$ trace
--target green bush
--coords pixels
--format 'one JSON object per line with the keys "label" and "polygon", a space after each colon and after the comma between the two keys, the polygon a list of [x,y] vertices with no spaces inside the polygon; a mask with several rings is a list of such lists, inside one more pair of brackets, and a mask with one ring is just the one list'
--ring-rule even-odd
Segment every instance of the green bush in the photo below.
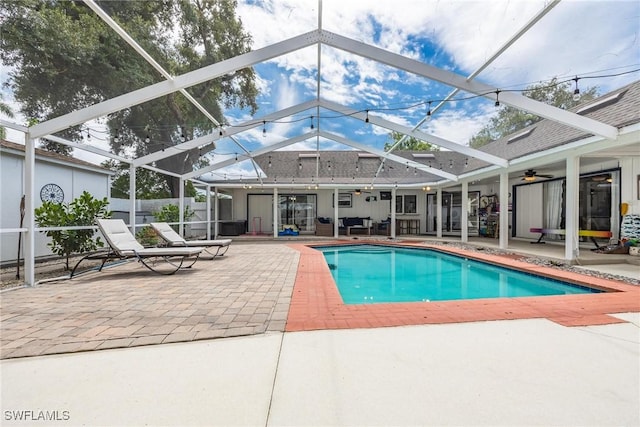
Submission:
{"label": "green bush", "polygon": [[[35,209],[35,221],[39,227],[89,226],[95,225],[97,218],[109,218],[112,214],[107,210],[108,202],[106,197],[101,200],[96,199],[85,191],[82,195],[68,204],[51,202],[44,202],[41,207]],[[99,236],[94,238],[94,230],[88,229],[84,230],[56,230],[42,231],[53,240],[47,244],[55,254],[66,257],[65,269],[69,270],[69,256],[73,253],[81,253],[95,250],[104,245]]]}
{"label": "green bush", "polygon": [[[160,211],[154,213],[154,217],[160,222],[165,222],[170,223],[179,222],[179,205],[170,204],[162,207]],[[195,211],[192,210],[189,206],[185,206],[184,213],[184,221],[188,221],[195,215]],[[176,231],[178,231],[178,225],[170,225]]]}

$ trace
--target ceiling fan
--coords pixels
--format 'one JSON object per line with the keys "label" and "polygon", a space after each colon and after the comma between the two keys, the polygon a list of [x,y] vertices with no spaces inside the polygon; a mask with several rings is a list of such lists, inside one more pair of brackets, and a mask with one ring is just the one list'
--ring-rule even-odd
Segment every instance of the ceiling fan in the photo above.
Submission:
{"label": "ceiling fan", "polygon": [[539,178],[544,178],[546,179],[553,178],[553,175],[547,174],[539,174],[533,169],[529,169],[524,172],[524,174],[520,176],[524,182],[525,181],[532,182]]}

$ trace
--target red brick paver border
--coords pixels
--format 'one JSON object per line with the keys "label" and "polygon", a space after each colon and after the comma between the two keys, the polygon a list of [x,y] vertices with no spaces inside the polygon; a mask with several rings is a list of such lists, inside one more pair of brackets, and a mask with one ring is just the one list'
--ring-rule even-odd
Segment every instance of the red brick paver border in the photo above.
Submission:
{"label": "red brick paver border", "polygon": [[[366,328],[424,324],[433,324],[514,319],[545,318],[566,326],[582,326],[624,322],[606,314],[611,313],[640,312],[640,287],[613,280],[602,279],[520,261],[511,256],[504,256],[479,253],[451,247],[444,251],[474,259],[588,286],[613,291],[605,293],[535,297],[505,298],[431,302],[348,305],[343,303],[322,253],[302,244],[289,245],[300,252],[300,262],[285,331],[297,331],[323,329]],[[401,246],[432,247],[424,244],[410,243]],[[444,250],[440,245],[434,248]]]}

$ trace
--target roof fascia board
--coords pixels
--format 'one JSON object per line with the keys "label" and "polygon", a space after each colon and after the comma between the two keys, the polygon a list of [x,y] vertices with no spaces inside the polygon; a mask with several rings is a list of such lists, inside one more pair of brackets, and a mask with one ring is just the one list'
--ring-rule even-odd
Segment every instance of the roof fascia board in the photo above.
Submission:
{"label": "roof fascia board", "polygon": [[[507,160],[454,142],[407,127],[373,115],[369,114],[369,122],[384,128],[413,136],[421,140],[426,141],[451,150],[460,153],[503,167],[509,166]],[[333,111],[350,115],[352,117],[358,118],[364,121],[366,118],[366,114],[327,100],[320,100],[320,105],[325,108]],[[388,157],[386,151],[384,157]]]}
{"label": "roof fascia board", "polygon": [[131,164],[133,160],[112,153],[108,151],[95,147],[83,144],[81,144],[53,135],[48,135],[43,138],[68,146],[96,154],[115,160],[129,164]]}
{"label": "roof fascia board", "polygon": [[319,41],[319,31],[315,30],[274,44],[180,75],[171,80],[167,80],[148,86],[55,118],[36,125],[31,128],[32,137],[35,138],[60,131],[79,124],[140,104],[221,76],[225,74],[257,64],[312,45]]}
{"label": "roof fascia board", "polygon": [[[317,135],[317,132],[310,132],[261,148],[250,153],[250,155],[238,155],[238,162],[255,157],[256,156],[268,153],[308,139]],[[208,166],[182,175],[182,179],[190,179],[236,163],[235,157]]]}
{"label": "roof fascia board", "polygon": [[[329,46],[336,48],[418,75],[488,98],[492,97],[499,88],[492,87],[474,80],[469,80],[465,77],[380,48],[323,30],[320,36],[320,42]],[[549,119],[583,131],[610,139],[615,140],[618,134],[617,129],[613,126],[558,108],[542,103],[512,92],[500,92],[500,101],[513,107],[531,112],[541,117]]]}
{"label": "roof fascia board", "polygon": [[437,169],[431,168],[421,163],[417,162],[398,156],[386,152],[348,139],[338,135],[325,131],[320,131],[319,135],[323,137],[359,150],[368,152],[401,164],[407,164],[411,167],[439,176],[448,180],[454,181],[458,180],[457,176]]}

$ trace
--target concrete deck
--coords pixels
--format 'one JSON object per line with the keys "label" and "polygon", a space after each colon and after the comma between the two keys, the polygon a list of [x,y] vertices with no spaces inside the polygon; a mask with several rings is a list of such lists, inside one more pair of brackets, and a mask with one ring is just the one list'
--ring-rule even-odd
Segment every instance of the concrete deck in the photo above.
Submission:
{"label": "concrete deck", "polygon": [[[144,425],[217,426],[399,426],[459,425],[524,426],[542,425],[585,426],[635,426],[640,424],[639,314],[616,314],[630,323],[568,328],[543,319],[412,326],[377,329],[332,330],[289,333],[274,332],[246,337],[1,361],[3,425],[104,425],[133,426]],[[53,423],[16,421],[16,417],[44,416],[38,410],[69,419]]]}

